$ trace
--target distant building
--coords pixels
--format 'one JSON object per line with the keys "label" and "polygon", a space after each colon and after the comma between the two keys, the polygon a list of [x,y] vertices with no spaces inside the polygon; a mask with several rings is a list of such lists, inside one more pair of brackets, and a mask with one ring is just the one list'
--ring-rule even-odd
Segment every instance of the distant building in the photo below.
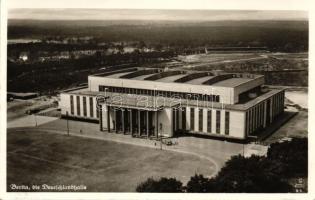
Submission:
{"label": "distant building", "polygon": [[83,120],[99,122],[101,131],[122,133],[142,137],[157,137],[162,136],[171,137],[185,133],[197,134],[223,138],[230,138],[243,140],[269,126],[284,110],[284,90],[272,89],[263,89],[264,79],[263,75],[244,74],[216,72],[172,70],[133,68],[88,76],[88,88],[70,91],[61,93],[61,104],[62,115]]}
{"label": "distant building", "polygon": [[237,53],[237,52],[241,53],[245,53],[262,52],[268,52],[268,51],[267,47],[207,47],[205,48],[205,52],[206,54],[213,53]]}
{"label": "distant building", "polygon": [[13,99],[21,99],[25,100],[35,98],[39,96],[39,94],[37,93],[19,93],[11,92],[7,92],[7,100],[12,98]]}
{"label": "distant building", "polygon": [[29,60],[30,54],[29,52],[21,52],[19,56],[19,60],[25,62]]}

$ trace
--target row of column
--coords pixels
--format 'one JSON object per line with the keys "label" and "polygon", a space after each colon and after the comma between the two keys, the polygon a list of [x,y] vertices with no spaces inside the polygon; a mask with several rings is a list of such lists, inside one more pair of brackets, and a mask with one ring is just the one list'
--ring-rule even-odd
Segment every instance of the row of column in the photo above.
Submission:
{"label": "row of column", "polygon": [[[103,124],[102,126],[103,121],[107,123],[107,125],[105,129],[109,132],[113,131],[113,130],[117,133],[122,132],[123,134],[130,133],[134,136],[134,133],[136,133],[136,136],[147,136],[145,137],[153,136],[158,137],[158,111],[153,111],[130,109],[116,108],[107,106],[106,111],[102,113],[102,118],[104,114],[106,118],[105,120],[101,120],[101,130],[103,130]],[[154,112],[154,116],[152,115]]]}
{"label": "row of column", "polygon": [[284,111],[284,90],[261,103],[249,109],[246,113],[246,133],[247,135],[252,133],[256,131],[257,129],[261,128],[265,128],[274,121],[275,117],[276,117]]}

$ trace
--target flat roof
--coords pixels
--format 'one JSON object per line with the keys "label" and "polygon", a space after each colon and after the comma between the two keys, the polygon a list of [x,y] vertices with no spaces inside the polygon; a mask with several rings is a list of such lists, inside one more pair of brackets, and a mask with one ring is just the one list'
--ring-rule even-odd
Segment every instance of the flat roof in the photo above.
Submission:
{"label": "flat roof", "polygon": [[101,92],[94,91],[90,91],[89,88],[84,88],[80,89],[74,90],[68,92],[64,92],[70,94],[83,95],[92,96],[96,96],[100,94]]}
{"label": "flat roof", "polygon": [[105,77],[112,78],[120,78],[120,76],[121,76],[132,73],[133,72],[122,72],[118,73],[112,74],[108,76]]}
{"label": "flat roof", "polygon": [[228,87],[235,87],[239,85],[250,81],[254,79],[244,78],[231,78],[229,79],[223,80],[215,83],[211,85],[215,86]]}
{"label": "flat roof", "polygon": [[253,99],[241,104],[237,104],[229,105],[232,109],[241,110],[246,110],[259,103],[269,98],[278,93],[283,91],[285,89],[270,89],[269,91],[260,95]]}
{"label": "flat roof", "polygon": [[148,77],[154,75],[152,74],[156,74],[154,73],[151,74],[143,75],[132,78],[134,80],[143,80]]}
{"label": "flat roof", "polygon": [[159,79],[158,79],[155,81],[162,82],[174,82],[174,81],[187,75],[188,74],[179,74],[177,75],[169,76]]}
{"label": "flat roof", "polygon": [[198,78],[185,82],[185,83],[189,84],[198,85],[202,85],[202,83],[210,79],[211,78],[215,77],[213,76],[207,76],[199,78]]}
{"label": "flat roof", "polygon": [[[156,80],[149,80],[151,81],[171,83],[187,84],[198,85],[207,85],[210,83],[204,84],[203,83],[208,80],[213,78],[210,82],[212,86],[225,87],[235,87],[244,83],[249,82],[257,78],[263,77],[263,75],[246,74],[238,73],[226,73],[218,71],[213,72],[209,71],[200,71],[178,70],[163,70],[157,68],[158,72],[156,71],[151,73],[152,68],[134,68],[128,71],[128,69],[113,71],[108,73],[108,75],[105,74],[103,77],[110,78],[137,80],[147,81],[145,79],[151,76],[161,74],[161,78],[156,77]],[[121,76],[131,74],[136,72],[140,72],[137,75],[129,78],[121,78]],[[167,74],[165,73],[176,71],[181,74],[172,75],[172,73]],[[203,73],[209,73],[209,75],[203,76],[201,77],[197,75]],[[175,80],[181,79],[182,79],[179,83]]]}

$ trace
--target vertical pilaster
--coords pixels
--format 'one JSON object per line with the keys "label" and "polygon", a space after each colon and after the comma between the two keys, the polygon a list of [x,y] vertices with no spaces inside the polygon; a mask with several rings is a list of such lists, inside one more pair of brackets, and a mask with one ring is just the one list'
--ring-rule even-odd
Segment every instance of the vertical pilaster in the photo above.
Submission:
{"label": "vertical pilaster", "polygon": [[130,112],[129,118],[130,116],[130,132],[132,136],[133,133],[133,123],[132,118],[133,120],[132,115],[132,111],[130,108],[129,112]]}
{"label": "vertical pilaster", "polygon": [[110,106],[107,106],[107,127],[109,133],[110,131]]}
{"label": "vertical pilaster", "polygon": [[141,114],[140,110],[138,110],[138,135],[141,136],[141,123],[140,125],[141,121],[141,117],[140,114]]}
{"label": "vertical pilaster", "polygon": [[121,116],[122,130],[123,134],[125,134],[125,109],[122,109],[121,112]]}
{"label": "vertical pilaster", "polygon": [[117,122],[117,111],[115,107],[114,110],[114,122],[115,132],[118,133]]}
{"label": "vertical pilaster", "polygon": [[98,113],[99,111],[100,120],[99,118],[100,126],[100,131],[103,131],[103,118],[102,120],[103,116],[103,112],[101,111],[104,109],[102,109],[104,105],[101,105],[101,109],[99,109]]}
{"label": "vertical pilaster", "polygon": [[146,111],[146,133],[148,139],[149,136],[149,111]]}
{"label": "vertical pilaster", "polygon": [[158,111],[155,111],[155,132],[156,136],[155,134],[156,138],[158,138],[158,127],[159,129],[158,124]]}

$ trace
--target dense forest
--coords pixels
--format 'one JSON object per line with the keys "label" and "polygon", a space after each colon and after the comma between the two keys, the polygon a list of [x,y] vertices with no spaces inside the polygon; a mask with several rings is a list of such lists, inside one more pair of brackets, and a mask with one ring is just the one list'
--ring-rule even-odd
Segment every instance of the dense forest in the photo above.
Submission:
{"label": "dense forest", "polygon": [[[131,67],[129,65],[151,64],[173,60],[176,56],[192,51],[192,54],[205,47],[265,47],[272,52],[308,52],[308,21],[302,21],[213,21],[209,22],[177,21],[150,21],[146,20],[138,21],[127,20],[123,21],[64,21],[42,20],[8,20],[8,39],[35,39],[43,42],[8,44],[8,55],[18,60],[22,51],[28,51],[30,58],[39,56],[38,54],[46,51],[53,56],[56,52],[92,49],[103,51],[110,47],[122,48],[124,44],[136,47],[137,51],[130,53],[123,53],[104,55],[99,52],[91,56],[65,60],[60,59],[42,62],[17,62],[8,59],[8,91],[23,92],[35,91],[43,93],[49,93],[86,82],[88,75],[108,70],[113,66]],[[277,79],[278,74],[267,74],[267,84],[294,85],[307,86],[307,72],[297,72],[304,73],[285,82],[282,80],[288,80],[285,73]],[[261,63],[246,62],[235,66],[231,64],[220,65],[216,67],[228,71],[237,69],[247,71],[254,66],[266,65],[270,66],[290,69],[289,64],[282,61],[273,62],[269,61]],[[87,37],[93,39],[86,43],[78,44],[46,43],[55,39],[72,38]],[[155,49],[151,52],[138,51],[145,48]],[[308,64],[305,60],[302,69],[307,69]]]}
{"label": "dense forest", "polygon": [[255,20],[247,21],[215,21],[209,22],[175,21],[72,21],[10,20],[8,21],[8,39],[23,38],[44,39],[45,37],[64,36],[91,36],[97,38],[97,42],[134,41],[142,41],[150,47],[159,46],[175,48],[191,48],[207,46],[265,46],[272,51],[297,52],[308,50],[308,21],[259,21]]}

